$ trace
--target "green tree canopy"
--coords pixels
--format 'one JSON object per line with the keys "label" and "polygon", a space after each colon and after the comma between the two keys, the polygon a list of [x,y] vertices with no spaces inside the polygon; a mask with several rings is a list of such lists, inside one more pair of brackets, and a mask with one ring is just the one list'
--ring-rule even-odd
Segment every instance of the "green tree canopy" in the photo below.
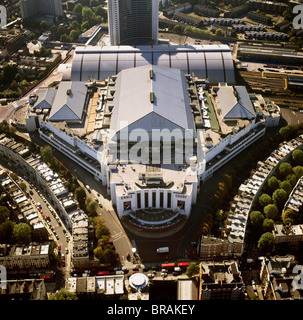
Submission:
{"label": "green tree canopy", "polygon": [[91,21],[95,16],[91,8],[85,6],[84,8],[83,6],[82,13],[82,20],[83,22],[87,21]]}
{"label": "green tree canopy", "polygon": [[264,215],[259,211],[252,211],[250,214],[250,221],[253,226],[257,228],[260,228],[262,226],[264,219]]}
{"label": "green tree canopy", "polygon": [[265,207],[264,208],[264,213],[267,219],[271,219],[275,221],[279,219],[279,212],[277,206],[274,204],[270,204]]}
{"label": "green tree canopy", "polygon": [[293,171],[296,176],[296,179],[299,180],[303,175],[303,166],[297,166],[293,168]]}
{"label": "green tree canopy", "polygon": [[294,173],[289,175],[286,177],[287,182],[288,180],[289,182],[290,183],[292,188],[294,188],[295,184],[296,186],[297,180],[296,176]]}
{"label": "green tree canopy", "polygon": [[83,7],[81,3],[77,3],[74,8],[73,11],[74,12],[80,14],[82,14]]}
{"label": "green tree canopy", "polygon": [[186,274],[189,277],[193,277],[191,276],[195,275],[199,273],[199,265],[194,262],[190,262],[189,266],[187,267]]}
{"label": "green tree canopy", "polygon": [[80,206],[80,208],[84,208],[85,207],[86,193],[84,188],[83,187],[79,187],[75,189],[75,193],[74,194],[75,198],[78,202]]}
{"label": "green tree canopy", "polygon": [[10,213],[10,212],[8,208],[4,206],[0,206],[0,223],[1,223],[5,222],[8,217],[9,219]]}
{"label": "green tree canopy", "polygon": [[86,206],[86,211],[89,216],[96,216],[97,214],[96,210],[98,206],[98,203],[94,200],[89,202],[88,202]]}
{"label": "green tree canopy", "polygon": [[273,192],[277,189],[279,188],[279,179],[278,181],[277,177],[273,176],[269,178],[267,182],[267,185],[271,192]]}
{"label": "green tree canopy", "polygon": [[282,181],[280,185],[280,188],[286,191],[287,195],[289,195],[292,190],[292,188],[291,183],[287,180],[283,181]]}
{"label": "green tree canopy", "polygon": [[291,209],[289,208],[285,210],[282,214],[282,220],[284,225],[293,225],[295,222],[297,218],[297,214]]}
{"label": "green tree canopy", "polygon": [[16,243],[29,244],[31,241],[31,227],[26,223],[17,223],[19,224],[14,224],[13,233]]}
{"label": "green tree canopy", "polygon": [[267,205],[272,203],[272,199],[268,194],[264,193],[259,197],[258,201],[262,208],[263,208]]}
{"label": "green tree canopy", "polygon": [[294,127],[290,125],[285,126],[287,127],[282,127],[279,131],[279,133],[283,140],[289,140],[291,138],[295,131]]}
{"label": "green tree canopy", "polygon": [[[80,24],[77,20],[73,20],[70,25],[71,29],[78,30],[80,30]],[[81,11],[82,13],[82,10]]]}
{"label": "green tree canopy", "polygon": [[266,253],[270,253],[273,249],[275,241],[274,236],[271,232],[270,232],[263,233],[258,242],[258,246],[257,246],[262,252]]}
{"label": "green tree canopy", "polygon": [[53,154],[52,148],[51,146],[47,146],[41,149],[41,156],[44,162],[51,163],[52,163],[54,159]]}
{"label": "green tree canopy", "polygon": [[272,196],[273,202],[277,207],[279,207],[283,206],[288,197],[287,192],[283,189],[279,189],[275,190]]}
{"label": "green tree canopy", "polygon": [[72,42],[76,42],[77,41],[79,36],[81,32],[78,30],[72,29],[74,30],[71,30],[69,37],[71,38]]}
{"label": "green tree canopy", "polygon": [[274,221],[271,219],[265,218],[263,222],[262,228],[263,230],[263,232],[271,232],[274,228]]}
{"label": "green tree canopy", "polygon": [[283,162],[285,163],[280,164],[279,169],[278,167],[279,177],[282,179],[286,178],[288,175],[293,174],[293,170],[291,165],[287,162]]}
{"label": "green tree canopy", "polygon": [[8,220],[4,221],[6,222],[0,223],[0,243],[13,243],[13,234],[14,224],[12,221]]}
{"label": "green tree canopy", "polygon": [[292,159],[299,165],[303,165],[303,151],[298,149],[296,151],[295,149],[292,153]]}
{"label": "green tree canopy", "polygon": [[67,290],[63,288],[61,289],[50,296],[50,300],[78,300],[76,293],[70,292]]}

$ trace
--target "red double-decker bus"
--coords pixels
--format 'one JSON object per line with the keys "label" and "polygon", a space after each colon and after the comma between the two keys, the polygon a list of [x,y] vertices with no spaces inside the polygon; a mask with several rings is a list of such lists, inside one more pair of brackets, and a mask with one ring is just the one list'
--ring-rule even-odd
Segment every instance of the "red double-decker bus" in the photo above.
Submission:
{"label": "red double-decker bus", "polygon": [[169,263],[165,264],[162,264],[162,269],[171,269],[175,267],[175,263]]}
{"label": "red double-decker bus", "polygon": [[189,266],[189,262],[180,262],[179,264],[178,262],[178,267],[184,268]]}

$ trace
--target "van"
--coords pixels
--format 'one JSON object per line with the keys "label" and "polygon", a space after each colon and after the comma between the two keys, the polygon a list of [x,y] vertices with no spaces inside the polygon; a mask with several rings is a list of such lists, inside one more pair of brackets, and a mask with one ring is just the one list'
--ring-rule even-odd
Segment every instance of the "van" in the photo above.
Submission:
{"label": "van", "polygon": [[117,275],[124,275],[124,271],[120,270],[118,270],[114,273]]}
{"label": "van", "polygon": [[157,253],[168,253],[169,251],[169,247],[161,247],[157,249]]}

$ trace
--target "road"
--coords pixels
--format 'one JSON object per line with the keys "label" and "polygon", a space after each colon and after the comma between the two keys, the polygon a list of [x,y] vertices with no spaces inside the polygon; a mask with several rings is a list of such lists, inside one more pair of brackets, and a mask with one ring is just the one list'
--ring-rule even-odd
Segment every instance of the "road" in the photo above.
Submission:
{"label": "road", "polygon": [[[113,242],[118,253],[120,257],[121,263],[123,265],[127,265],[131,264],[127,261],[126,256],[129,253],[131,256],[133,247],[123,227],[112,206],[111,200],[109,195],[107,195],[107,187],[102,186],[101,182],[95,180],[92,174],[89,173],[75,162],[70,160],[70,159],[57,150],[53,150],[53,154],[65,167],[71,171],[73,175],[77,178],[80,185],[83,186],[87,185],[91,188],[91,193],[87,192],[87,196],[89,196],[93,199],[97,198],[101,203],[103,207],[97,209],[97,213],[105,219],[105,225],[109,228]],[[46,144],[44,141],[40,139],[38,133],[30,133],[30,139],[34,142],[41,146]]]}
{"label": "road", "polygon": [[[19,176],[21,181],[26,184],[28,195],[28,200],[37,210],[39,217],[45,226],[48,232],[50,239],[54,240],[61,248],[61,252],[58,252],[55,248],[55,253],[61,254],[64,253],[65,257],[65,267],[64,269],[67,277],[70,273],[71,269],[71,259],[70,252],[72,252],[72,245],[71,236],[69,232],[65,227],[59,216],[57,215],[55,210],[47,200],[41,193],[28,179],[18,168],[12,166],[11,163],[7,163],[2,160],[1,165],[5,168],[15,173]],[[46,218],[49,215],[49,223]],[[66,254],[66,249],[68,249],[68,254]]]}

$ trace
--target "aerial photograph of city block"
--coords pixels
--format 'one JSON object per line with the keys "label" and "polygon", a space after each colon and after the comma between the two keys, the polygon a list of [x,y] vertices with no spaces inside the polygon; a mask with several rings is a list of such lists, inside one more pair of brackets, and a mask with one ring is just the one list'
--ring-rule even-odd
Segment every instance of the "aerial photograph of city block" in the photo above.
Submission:
{"label": "aerial photograph of city block", "polygon": [[[193,314],[195,303],[203,305],[203,301],[303,300],[303,0],[3,0],[0,5],[0,301],[19,300],[99,300],[109,304],[108,315],[129,313],[136,317],[143,312],[138,301],[132,309],[118,309],[123,300],[154,301],[153,314]],[[157,309],[157,301],[175,303],[166,308]]]}

